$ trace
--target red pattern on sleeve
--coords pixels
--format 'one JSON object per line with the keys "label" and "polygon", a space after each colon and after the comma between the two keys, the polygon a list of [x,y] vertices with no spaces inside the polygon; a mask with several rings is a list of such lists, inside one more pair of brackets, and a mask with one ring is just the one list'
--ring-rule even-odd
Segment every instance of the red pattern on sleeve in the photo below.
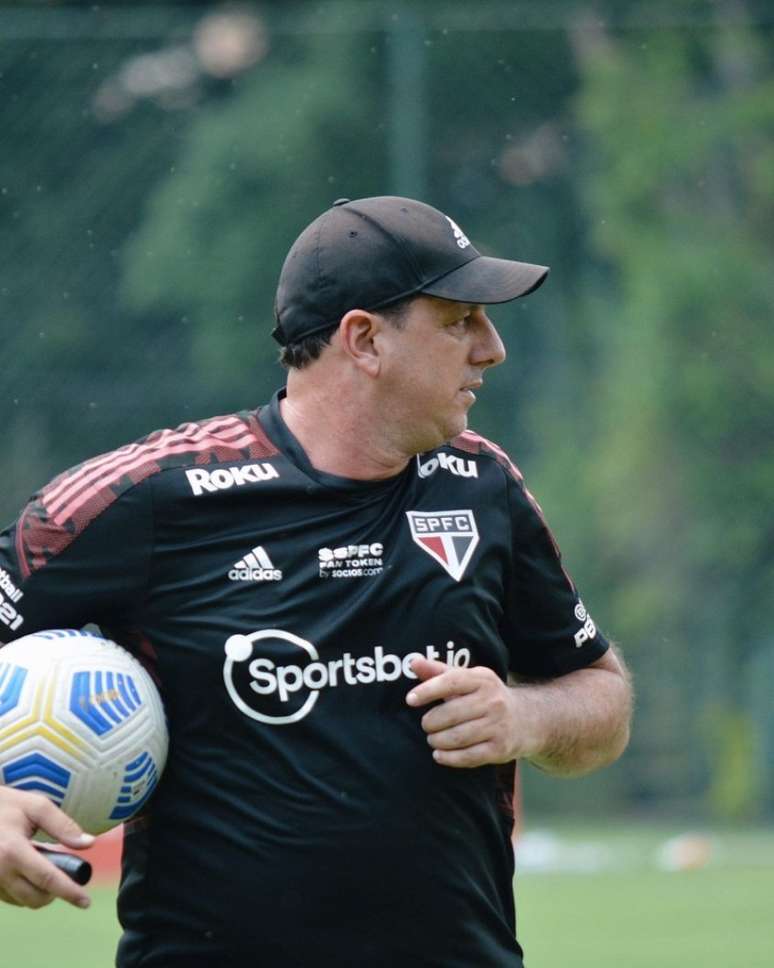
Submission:
{"label": "red pattern on sleeve", "polygon": [[170,468],[271,457],[279,452],[268,438],[254,413],[240,413],[184,424],[176,428],[157,431],[138,441],[84,462],[58,476],[38,493],[25,509],[17,525],[16,546],[21,573],[25,579],[52,558],[62,553],[83,530],[125,492],[155,474]]}
{"label": "red pattern on sleeve", "polygon": [[[561,553],[552,531],[548,524],[541,506],[526,486],[521,472],[503,449],[493,442],[479,435],[473,431],[467,430],[451,441],[451,446],[470,453],[479,454],[488,454],[494,458],[518,484],[532,507],[540,519],[557,556],[561,562]],[[573,589],[574,584],[565,570],[564,574]]]}

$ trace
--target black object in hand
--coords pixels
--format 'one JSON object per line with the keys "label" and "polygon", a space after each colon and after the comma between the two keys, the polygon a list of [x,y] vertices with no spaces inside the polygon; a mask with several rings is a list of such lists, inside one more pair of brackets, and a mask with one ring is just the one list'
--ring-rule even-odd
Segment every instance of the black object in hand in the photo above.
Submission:
{"label": "black object in hand", "polygon": [[54,850],[35,844],[35,848],[57,867],[68,875],[73,881],[82,886],[88,883],[92,874],[92,867],[89,862],[77,856],[62,851]]}

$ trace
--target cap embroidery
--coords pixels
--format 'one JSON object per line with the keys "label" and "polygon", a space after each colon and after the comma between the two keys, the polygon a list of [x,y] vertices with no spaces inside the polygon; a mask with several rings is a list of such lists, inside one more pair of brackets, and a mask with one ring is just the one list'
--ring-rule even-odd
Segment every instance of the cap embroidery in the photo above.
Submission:
{"label": "cap embroidery", "polygon": [[464,249],[470,245],[470,241],[457,224],[448,216],[444,216],[451,226],[457,244],[460,249]]}

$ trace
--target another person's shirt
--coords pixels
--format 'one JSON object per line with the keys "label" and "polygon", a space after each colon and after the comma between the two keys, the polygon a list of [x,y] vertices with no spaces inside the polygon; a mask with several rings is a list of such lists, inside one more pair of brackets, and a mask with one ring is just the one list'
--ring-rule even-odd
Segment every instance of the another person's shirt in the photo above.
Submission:
{"label": "another person's shirt", "polygon": [[119,912],[125,931],[117,961],[121,968],[182,963],[211,953],[213,965],[243,950],[271,968],[396,968],[517,968],[510,831],[495,766],[456,770],[435,764],[420,722],[424,710],[407,707],[411,657],[416,653],[461,666],[487,665],[501,677],[553,678],[588,665],[607,649],[565,571],[543,516],[504,451],[471,432],[415,460],[398,476],[379,482],[352,481],[315,470],[279,415],[279,394],[260,411],[224,416],[159,432],[63,473],[34,496],[15,525],[0,537],[0,640],[8,641],[34,631],[94,624],[146,662],[159,682],[170,726],[171,746],[165,774],[146,814],[127,826]]}

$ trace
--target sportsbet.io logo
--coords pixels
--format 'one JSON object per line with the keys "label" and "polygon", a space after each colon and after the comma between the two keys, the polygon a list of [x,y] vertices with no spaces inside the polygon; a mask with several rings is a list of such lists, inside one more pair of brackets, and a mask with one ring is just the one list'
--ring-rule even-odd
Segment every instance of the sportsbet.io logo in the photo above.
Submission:
{"label": "sportsbet.io logo", "polygon": [[323,661],[313,643],[289,632],[277,629],[264,629],[247,635],[237,634],[228,638],[225,644],[224,681],[229,696],[237,708],[245,715],[260,722],[273,725],[284,725],[298,722],[310,713],[323,690],[394,682],[401,678],[416,679],[410,664],[416,656],[439,660],[456,667],[468,667],[471,657],[468,648],[456,648],[454,641],[448,641],[443,651],[429,644],[424,651],[398,655],[377,646],[369,653],[356,656],[347,651],[339,658]]}

